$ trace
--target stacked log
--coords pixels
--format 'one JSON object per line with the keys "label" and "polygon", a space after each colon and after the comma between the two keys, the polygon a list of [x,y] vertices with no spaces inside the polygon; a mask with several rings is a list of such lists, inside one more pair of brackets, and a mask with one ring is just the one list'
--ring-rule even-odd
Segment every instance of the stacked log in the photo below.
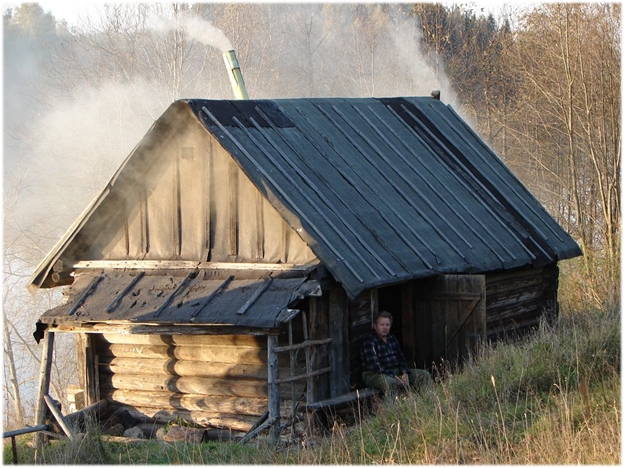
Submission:
{"label": "stacked log", "polygon": [[487,316],[487,329],[488,339],[494,341],[508,337],[520,336],[538,325],[543,313],[557,314],[558,267],[552,266],[536,269],[528,269],[508,272],[492,273],[486,275],[487,300],[486,304]]}
{"label": "stacked log", "polygon": [[[105,333],[97,336],[98,371],[101,396],[114,404],[127,409],[133,417],[143,422],[165,423],[180,418],[203,426],[246,431],[268,408],[267,359],[266,338],[249,335],[142,335]],[[291,384],[283,384],[280,393],[282,399],[291,400]],[[286,377],[291,373],[286,360],[280,363],[280,374]],[[286,400],[280,407],[285,416],[290,412],[291,402]],[[303,383],[296,383],[296,395],[302,395]]]}

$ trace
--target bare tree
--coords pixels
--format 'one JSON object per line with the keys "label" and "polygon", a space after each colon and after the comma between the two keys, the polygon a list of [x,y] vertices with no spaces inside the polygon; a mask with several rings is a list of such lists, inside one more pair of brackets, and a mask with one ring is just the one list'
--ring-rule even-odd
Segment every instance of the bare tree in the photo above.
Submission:
{"label": "bare tree", "polygon": [[[545,4],[525,15],[514,46],[513,66],[522,80],[522,92],[516,103],[520,111],[516,122],[511,124],[519,143],[509,161],[523,172],[528,183],[578,240],[584,252],[583,260],[588,280],[599,297],[610,297],[614,301],[619,296],[620,168],[621,155],[620,96],[620,6],[616,4]],[[527,155],[532,163],[527,171]]]}

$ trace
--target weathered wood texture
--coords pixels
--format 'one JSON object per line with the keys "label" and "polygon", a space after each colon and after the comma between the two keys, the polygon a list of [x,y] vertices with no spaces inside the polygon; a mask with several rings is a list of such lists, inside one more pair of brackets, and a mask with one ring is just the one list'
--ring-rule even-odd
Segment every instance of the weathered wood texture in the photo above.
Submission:
{"label": "weathered wood texture", "polygon": [[329,323],[329,336],[332,340],[329,349],[329,363],[332,369],[329,377],[330,381],[329,386],[329,396],[333,398],[348,392],[350,387],[349,368],[349,341],[348,318],[348,297],[342,288],[334,288],[329,293],[329,303],[328,307]]}
{"label": "weathered wood texture", "polygon": [[175,422],[181,419],[206,427],[213,427],[247,432],[253,425],[258,416],[238,415],[232,415],[216,412],[214,413],[202,411],[197,411],[179,410],[171,408],[145,408],[122,405],[119,409],[126,409],[132,417],[143,423],[158,423]]}
{"label": "weathered wood texture", "polygon": [[281,422],[280,413],[281,409],[280,402],[280,391],[278,381],[279,377],[278,354],[274,351],[278,343],[277,337],[273,336],[267,336],[267,363],[269,376],[268,379],[268,418],[273,421],[269,434],[269,439],[270,443],[275,444],[279,440],[280,426]]}
{"label": "weathered wood texture", "polygon": [[[49,393],[50,381],[54,343],[54,332],[47,331],[44,336],[42,353],[37,401],[35,420],[35,424],[39,426],[45,422],[46,406],[44,397]],[[37,447],[43,443],[43,436],[39,433],[36,433],[34,439]]]}
{"label": "weathered wood texture", "polygon": [[417,313],[415,326],[416,366],[422,368],[428,368],[441,365],[443,361],[462,362],[474,348],[479,343],[485,338],[485,277],[481,275],[443,275],[414,282],[414,309]]}
{"label": "weathered wood texture", "polygon": [[[281,235],[283,230],[293,231],[283,218],[232,159],[219,142],[213,143],[214,139],[188,110],[179,108],[175,131],[169,123],[157,123],[157,129],[137,147],[125,171],[119,174],[115,182],[114,196],[105,197],[99,208],[98,216],[88,220],[67,253],[67,258],[115,260],[131,259],[158,260],[172,258],[198,261],[263,261],[275,263],[307,263],[315,260],[315,256],[304,241],[294,231],[288,236]],[[136,176],[137,170],[143,175],[139,180]]]}
{"label": "weathered wood texture", "polygon": [[[139,411],[145,418],[163,422],[175,419],[175,415],[186,417],[199,424],[217,422],[216,427],[228,427],[234,430],[244,430],[248,422],[238,423],[241,417],[257,417],[268,409],[267,338],[247,335],[141,335],[105,333],[88,335],[96,342],[100,394],[114,405],[124,405]],[[290,384],[281,384],[280,398],[291,399]],[[280,356],[280,364],[286,370],[284,375],[288,375],[288,355]],[[295,396],[299,399],[303,391],[303,383],[297,382]],[[291,407],[289,402],[285,408]]]}
{"label": "weathered wood texture", "polygon": [[488,339],[495,341],[508,337],[516,337],[525,333],[539,324],[540,319],[544,314],[550,319],[558,314],[557,295],[559,270],[557,266],[551,266],[537,269],[527,269],[513,272],[491,273],[486,276],[487,304],[487,331]]}
{"label": "weathered wood texture", "polygon": [[78,381],[79,387],[83,389],[85,393],[85,404],[90,405],[100,400],[97,394],[97,370],[95,364],[95,359],[94,355],[95,351],[93,336],[85,333],[78,333],[76,336],[76,349],[78,373]]}
{"label": "weathered wood texture", "polygon": [[[328,337],[328,296],[317,297],[313,297],[309,299],[309,336],[310,340],[321,340]],[[329,383],[328,374],[324,373],[310,379],[310,389],[308,402],[317,401],[327,398],[329,394]],[[329,367],[328,349],[328,345],[320,345],[312,350],[310,368],[312,372]]]}
{"label": "weathered wood texture", "polygon": [[364,337],[372,331],[372,321],[378,312],[377,290],[363,292],[354,299],[350,300],[348,304],[348,314],[349,326],[348,330],[349,338],[349,345],[348,349],[350,372],[350,382],[351,386],[358,385],[362,385],[361,372],[361,363],[360,352]]}

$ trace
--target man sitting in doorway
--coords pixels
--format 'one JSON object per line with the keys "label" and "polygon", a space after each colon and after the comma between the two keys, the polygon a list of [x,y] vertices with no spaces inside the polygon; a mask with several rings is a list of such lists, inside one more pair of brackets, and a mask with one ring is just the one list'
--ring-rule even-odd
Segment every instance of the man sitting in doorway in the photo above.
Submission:
{"label": "man sitting in doorway", "polygon": [[373,331],[365,337],[361,350],[362,366],[362,377],[366,386],[380,389],[382,391],[406,389],[410,386],[418,390],[432,381],[429,371],[408,368],[407,362],[396,337],[390,333],[392,322],[392,315],[386,311],[381,311],[376,319]]}

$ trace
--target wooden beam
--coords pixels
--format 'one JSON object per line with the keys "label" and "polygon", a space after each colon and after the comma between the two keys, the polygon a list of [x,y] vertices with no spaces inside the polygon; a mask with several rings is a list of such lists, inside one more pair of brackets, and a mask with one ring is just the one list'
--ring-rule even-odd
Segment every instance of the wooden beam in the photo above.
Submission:
{"label": "wooden beam", "polygon": [[50,325],[50,330],[55,331],[78,333],[107,333],[157,335],[248,335],[264,336],[271,334],[279,335],[279,329],[255,329],[224,325],[224,326],[177,324],[166,325],[156,324],[137,324],[125,322],[83,323],[79,324],[74,323],[61,323]]}
{"label": "wooden beam", "polygon": [[278,340],[278,336],[267,336],[267,349],[268,369],[269,373],[268,380],[268,395],[269,403],[268,407],[269,415],[269,420],[273,421],[269,434],[269,444],[276,445],[279,440],[280,436],[280,390],[278,382],[279,378],[279,373],[278,356],[274,349],[277,348]]}
{"label": "wooden beam", "polygon": [[273,428],[276,423],[276,419],[270,418],[263,423],[255,429],[249,431],[240,441],[241,445],[242,444],[247,442],[264,430],[268,428]]}
{"label": "wooden beam", "polygon": [[415,364],[416,360],[416,326],[415,319],[416,313],[414,305],[414,281],[409,281],[400,285],[401,295],[402,337],[403,343],[403,352],[410,367],[419,367]]}
{"label": "wooden beam", "polygon": [[[48,331],[45,332],[43,343],[42,358],[41,360],[39,386],[35,420],[35,426],[40,426],[44,424],[45,420],[45,412],[46,404],[44,398],[49,392],[51,370],[53,354],[54,336],[54,332]],[[43,437],[41,433],[36,433],[34,438],[36,447],[42,446],[43,441]]]}
{"label": "wooden beam", "polygon": [[72,431],[67,422],[60,411],[56,406],[52,398],[48,395],[44,395],[45,402],[57,421],[60,426],[68,438],[71,440],[75,437]]}
{"label": "wooden beam", "polygon": [[78,381],[80,388],[84,390],[85,396],[86,404],[89,405],[99,400],[97,397],[97,389],[96,380],[97,370],[95,367],[95,349],[93,341],[95,336],[81,333],[76,336],[76,346]]}
{"label": "wooden beam", "polygon": [[332,338],[325,338],[327,339],[313,340],[307,340],[301,343],[297,344],[284,346],[275,348],[275,352],[277,353],[291,351],[319,345],[323,345],[328,344],[332,342]]}
{"label": "wooden beam", "polygon": [[78,427],[84,424],[85,420],[90,417],[98,417],[106,411],[108,404],[107,400],[100,400],[82,409],[70,414],[65,415],[65,419],[70,427]]}
{"label": "wooden beam", "polygon": [[246,312],[257,300],[271,284],[273,280],[273,276],[268,276],[263,282],[260,286],[248,300],[236,313],[239,315],[244,315]]}
{"label": "wooden beam", "polygon": [[234,275],[229,275],[210,295],[205,298],[199,306],[195,309],[191,315],[191,322],[193,322],[198,314],[219,294],[229,285],[234,278]]}
{"label": "wooden beam", "polygon": [[161,391],[125,390],[114,390],[108,397],[115,402],[135,407],[158,408],[164,408],[171,407],[178,410],[199,411],[227,414],[254,415],[262,414],[267,408],[267,397],[261,398],[239,397],[206,395]]}
{"label": "wooden beam", "polygon": [[83,303],[86,298],[104,277],[103,275],[99,275],[94,278],[89,285],[84,291],[80,297],[73,305],[67,313],[68,316],[72,316]]}
{"label": "wooden beam", "polygon": [[318,264],[300,264],[278,263],[251,263],[207,262],[185,261],[147,260],[123,260],[119,261],[111,260],[91,260],[87,261],[79,261],[70,266],[73,269],[121,269],[160,270],[195,269],[218,270],[239,270],[278,271],[293,271],[306,272],[310,271],[318,266]]}
{"label": "wooden beam", "polygon": [[173,299],[181,290],[185,288],[191,280],[197,277],[197,271],[193,271],[189,272],[186,276],[178,285],[169,295],[153,315],[154,317],[159,316],[161,312],[167,308]]}
{"label": "wooden beam", "polygon": [[176,422],[181,418],[187,421],[196,423],[202,426],[210,426],[218,428],[224,428],[233,430],[247,432],[253,424],[255,417],[252,418],[238,415],[230,415],[219,413],[210,413],[202,411],[171,410],[156,408],[137,408],[129,406],[122,406],[122,408],[128,411],[132,417],[142,422]]}
{"label": "wooden beam", "polygon": [[299,409],[303,411],[319,409],[336,409],[348,406],[356,402],[383,393],[379,390],[374,388],[365,388],[361,390],[357,390],[325,400],[302,405]]}
{"label": "wooden beam", "polygon": [[329,303],[328,307],[329,325],[329,335],[332,342],[329,347],[329,364],[332,369],[329,378],[329,397],[335,397],[348,391],[350,387],[349,354],[348,324],[349,320],[348,305],[348,297],[342,288],[337,288],[329,291]]}
{"label": "wooden beam", "polygon": [[282,379],[278,379],[277,383],[285,383],[311,378],[309,377],[319,376],[330,372],[332,368],[329,367],[325,368],[312,371],[308,374],[303,374]]}

